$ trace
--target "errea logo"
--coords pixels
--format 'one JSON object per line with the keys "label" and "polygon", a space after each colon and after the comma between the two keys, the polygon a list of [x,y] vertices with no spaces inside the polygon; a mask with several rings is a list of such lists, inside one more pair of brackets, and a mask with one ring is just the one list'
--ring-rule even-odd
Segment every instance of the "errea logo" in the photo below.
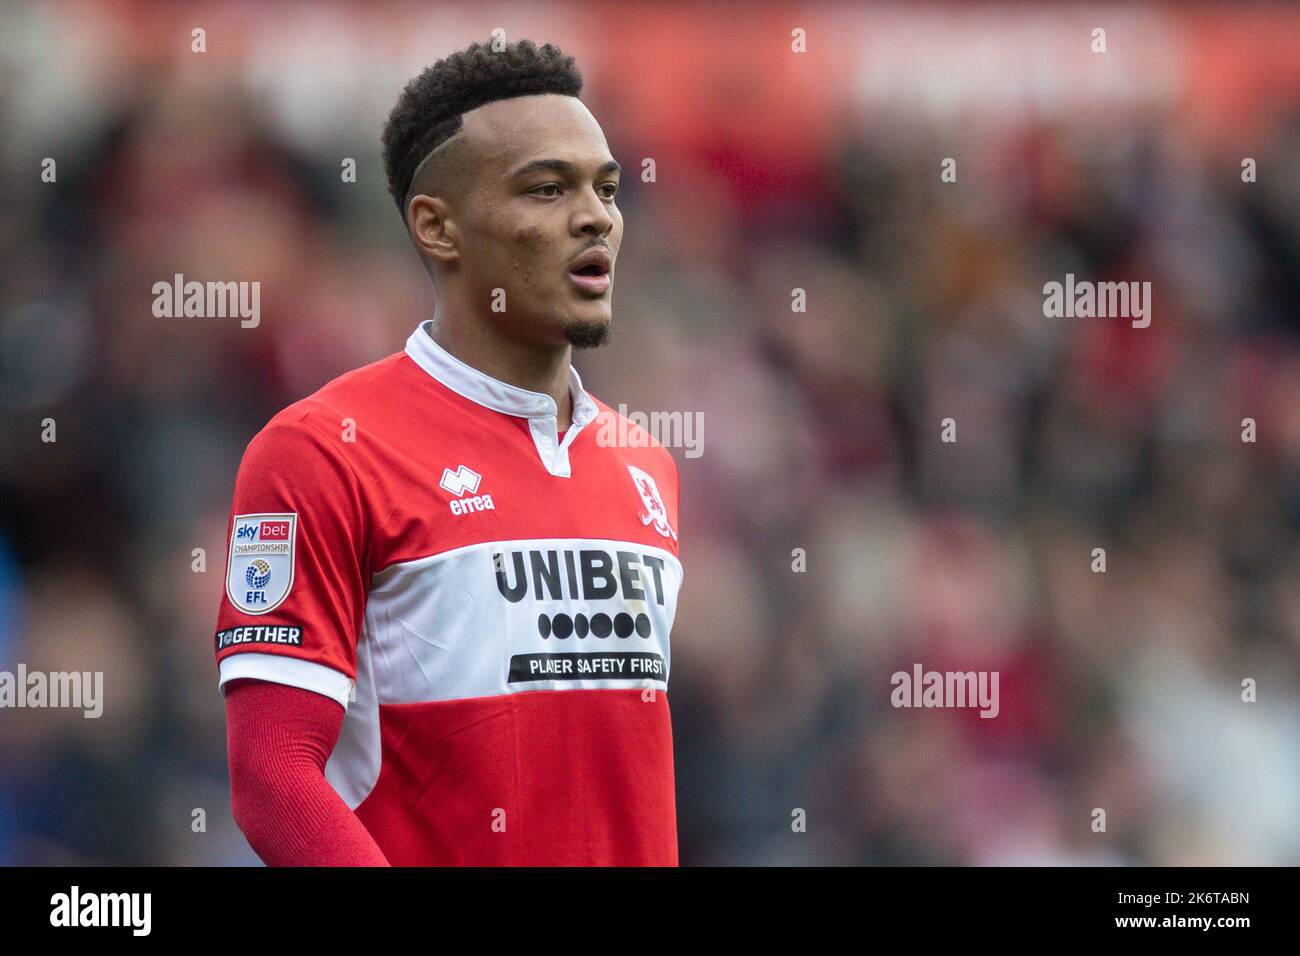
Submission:
{"label": "errea logo", "polygon": [[[457,497],[449,502],[451,513],[458,516],[476,511],[495,510],[490,494],[476,495],[482,479],[481,475],[464,465],[460,465],[454,473],[450,468],[445,468],[439,485]],[[465,498],[467,492],[474,497]]]}

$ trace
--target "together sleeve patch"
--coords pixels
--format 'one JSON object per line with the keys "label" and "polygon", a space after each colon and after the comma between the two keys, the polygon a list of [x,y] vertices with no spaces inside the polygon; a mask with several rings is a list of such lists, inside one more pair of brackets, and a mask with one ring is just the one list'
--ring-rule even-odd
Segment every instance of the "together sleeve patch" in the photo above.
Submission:
{"label": "together sleeve patch", "polygon": [[296,625],[245,625],[222,630],[215,633],[217,652],[230,647],[253,643],[278,644],[302,647],[304,628]]}

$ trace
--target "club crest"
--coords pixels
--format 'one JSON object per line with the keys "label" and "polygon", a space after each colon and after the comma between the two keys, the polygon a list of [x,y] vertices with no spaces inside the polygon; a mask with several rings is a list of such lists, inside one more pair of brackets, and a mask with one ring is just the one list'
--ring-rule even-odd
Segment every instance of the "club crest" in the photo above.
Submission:
{"label": "club crest", "polygon": [[646,472],[630,464],[627,466],[645,509],[638,512],[638,517],[643,525],[653,525],[656,531],[663,536],[677,540],[677,534],[669,523],[667,512],[654,479]]}

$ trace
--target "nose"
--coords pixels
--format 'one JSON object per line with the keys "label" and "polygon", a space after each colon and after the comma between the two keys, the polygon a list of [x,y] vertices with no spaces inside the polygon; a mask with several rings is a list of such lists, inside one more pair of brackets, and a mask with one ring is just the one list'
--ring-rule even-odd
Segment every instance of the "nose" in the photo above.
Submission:
{"label": "nose", "polygon": [[575,235],[607,236],[614,226],[614,217],[609,207],[593,187],[585,191],[583,199],[574,213],[572,227]]}

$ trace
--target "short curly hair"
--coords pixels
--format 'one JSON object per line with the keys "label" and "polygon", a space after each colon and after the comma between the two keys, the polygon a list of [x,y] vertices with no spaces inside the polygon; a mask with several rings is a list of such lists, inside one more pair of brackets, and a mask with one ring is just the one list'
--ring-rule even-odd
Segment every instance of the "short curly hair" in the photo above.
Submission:
{"label": "short curly hair", "polygon": [[405,219],[405,202],[415,173],[422,160],[461,128],[464,113],[490,102],[521,96],[553,93],[578,97],[584,80],[573,58],[549,43],[539,47],[525,38],[494,52],[490,42],[473,44],[436,62],[407,84],[387,120],[381,139],[389,191]]}

